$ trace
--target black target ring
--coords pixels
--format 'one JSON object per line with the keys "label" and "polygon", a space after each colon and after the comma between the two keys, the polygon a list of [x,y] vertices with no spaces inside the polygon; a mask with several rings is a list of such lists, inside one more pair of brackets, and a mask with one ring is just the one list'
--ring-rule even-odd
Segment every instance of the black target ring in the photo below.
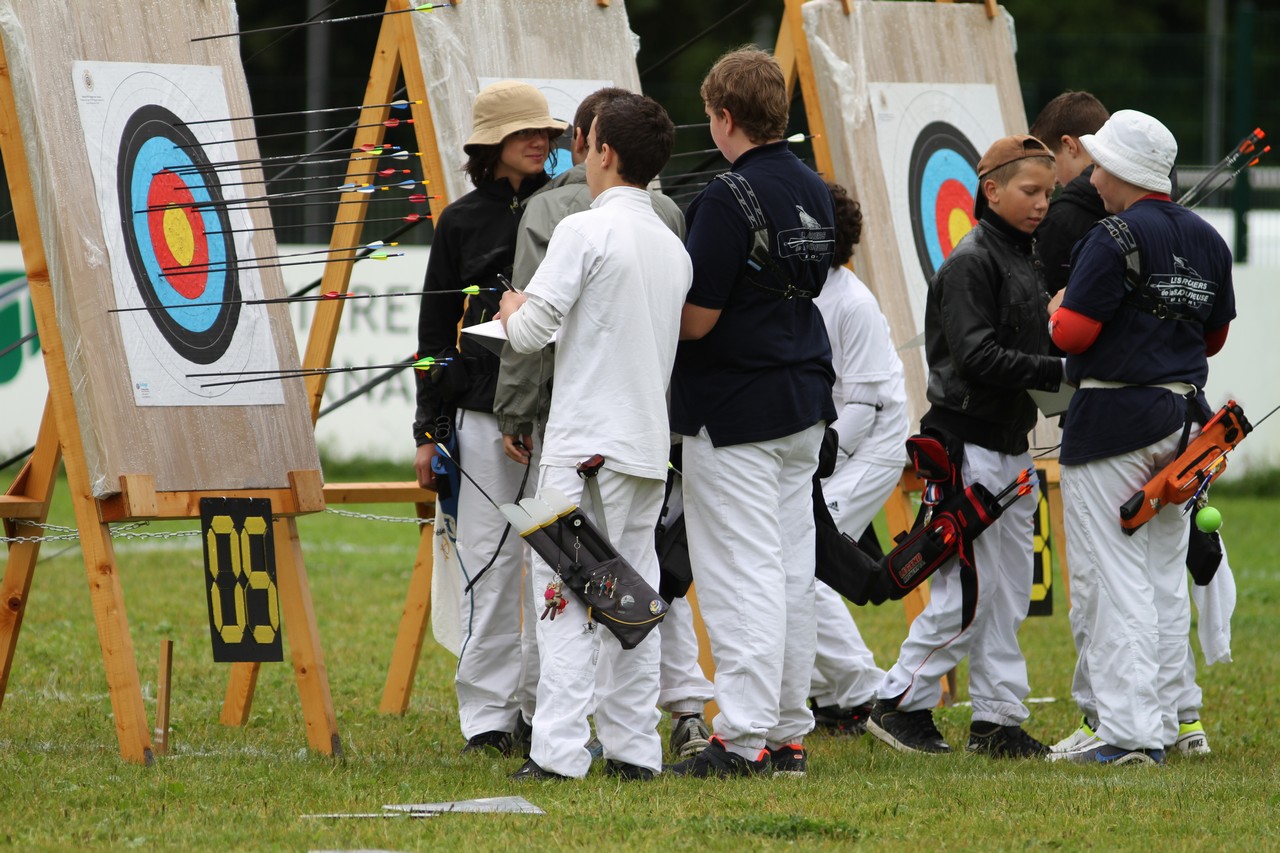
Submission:
{"label": "black target ring", "polygon": [[[191,362],[208,366],[223,356],[233,340],[239,319],[241,294],[230,222],[217,176],[200,143],[172,111],[150,103],[133,112],[122,131],[117,170],[117,188],[125,248],[133,275],[150,317],[174,351]],[[158,255],[169,251],[169,247],[156,244],[157,216],[185,216],[191,244],[201,251],[185,280],[200,278],[199,285],[184,294],[174,287],[176,277],[172,263],[162,263]],[[173,200],[173,210],[155,210],[157,198]],[[155,186],[161,174],[168,180],[165,187]]]}

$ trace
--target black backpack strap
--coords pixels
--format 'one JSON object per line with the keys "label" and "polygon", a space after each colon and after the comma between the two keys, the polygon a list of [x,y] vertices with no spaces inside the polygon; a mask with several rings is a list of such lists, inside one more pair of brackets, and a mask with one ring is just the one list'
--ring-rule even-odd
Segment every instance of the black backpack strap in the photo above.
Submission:
{"label": "black backpack strap", "polygon": [[742,175],[734,172],[725,172],[717,175],[715,179],[723,181],[733,194],[744,214],[752,231],[752,245],[747,261],[746,280],[758,288],[781,298],[814,298],[819,293],[796,287],[790,275],[779,265],[770,252],[772,237],[767,220],[757,197],[749,183]]}
{"label": "black backpack strap", "polygon": [[1199,317],[1173,309],[1162,297],[1158,290],[1142,275],[1140,251],[1138,244],[1127,224],[1117,216],[1109,216],[1100,221],[1123,253],[1125,264],[1125,284],[1126,292],[1124,303],[1139,311],[1153,315],[1159,319],[1195,321],[1199,323]]}

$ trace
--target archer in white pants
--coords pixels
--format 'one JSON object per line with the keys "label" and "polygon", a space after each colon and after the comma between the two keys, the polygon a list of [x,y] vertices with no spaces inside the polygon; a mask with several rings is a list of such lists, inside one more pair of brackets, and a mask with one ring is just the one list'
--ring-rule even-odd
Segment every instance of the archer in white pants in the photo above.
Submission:
{"label": "archer in white pants", "polygon": [[[965,578],[957,559],[938,571],[931,580],[929,605],[912,623],[897,660],[875,694],[885,701],[900,697],[897,707],[906,712],[936,707],[941,697],[940,679],[968,654],[973,721],[1009,726],[1020,725],[1030,716],[1024,701],[1029,691],[1025,661],[1016,634],[1029,609],[1033,564],[1033,518],[1039,495],[1035,491],[1012,504],[973,544],[976,578]],[[1007,455],[966,442],[962,470],[964,484],[981,483],[996,491],[1033,463],[1029,454]],[[965,599],[976,595],[972,621],[966,628],[962,623]]]}
{"label": "archer in white pants", "polygon": [[[876,665],[873,655],[863,640],[844,599],[823,582],[816,581],[815,621],[817,628],[815,661],[809,695],[817,707],[855,708],[871,701],[886,673]],[[901,466],[892,467],[857,458],[856,454],[838,463],[834,473],[822,482],[823,494],[837,528],[856,539],[866,528],[882,507],[901,477]]]}
{"label": "archer in white pants", "polygon": [[[457,520],[457,552],[465,586],[493,559],[492,564],[469,593],[463,592],[460,604],[461,646],[455,679],[462,735],[466,738],[492,731],[512,732],[519,711],[531,717],[538,676],[537,648],[531,627],[537,619],[536,604],[526,583],[523,540],[513,531],[498,549],[507,521],[465,476],[460,485]],[[489,413],[467,410],[459,412],[457,436],[460,462],[496,501],[514,501],[527,469],[505,457],[496,418]]]}
{"label": "archer in white pants", "polygon": [[[662,744],[657,731],[660,639],[653,631],[637,647],[625,651],[606,627],[587,622],[586,607],[565,588],[566,607],[555,618],[536,621],[541,666],[530,757],[541,769],[567,777],[584,778],[592,761],[586,745],[591,736],[588,716],[594,703],[595,728],[606,758],[661,772]],[[597,474],[609,538],[620,555],[656,590],[660,580],[653,535],[663,498],[664,482],[603,469]],[[582,499],[582,481],[574,468],[542,466],[538,488],[556,487],[598,522],[597,508]],[[539,595],[557,577],[550,565],[534,556],[534,585]]]}

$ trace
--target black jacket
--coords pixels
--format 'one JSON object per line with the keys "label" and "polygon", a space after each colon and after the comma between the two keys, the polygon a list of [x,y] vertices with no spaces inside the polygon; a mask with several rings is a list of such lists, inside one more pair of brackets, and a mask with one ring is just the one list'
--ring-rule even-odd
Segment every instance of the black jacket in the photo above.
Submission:
{"label": "black jacket", "polygon": [[[466,327],[496,318],[502,285],[499,275],[511,280],[517,230],[526,200],[549,180],[544,174],[523,180],[517,193],[506,178],[484,184],[446,207],[436,222],[419,314],[418,357],[459,355],[459,320]],[[442,414],[451,417],[457,408],[492,412],[499,357],[466,335],[461,336],[460,359],[426,373],[416,370],[417,406],[413,430],[418,446],[428,441],[424,434]],[[499,288],[499,292],[484,291],[469,297],[455,291],[474,284],[484,288]]]}
{"label": "black jacket", "polygon": [[1036,425],[1037,409],[1025,389],[1056,391],[1062,379],[1061,359],[1046,355],[1049,345],[1047,302],[1042,269],[1031,238],[1013,229],[988,209],[976,227],[964,237],[930,282],[926,305],[926,355],[929,367],[927,397],[931,407],[922,419],[922,426],[934,427],[968,442],[1007,454],[1020,454],[1028,449],[1027,433]]}
{"label": "black jacket", "polygon": [[1036,248],[1044,265],[1045,277],[1050,295],[1055,294],[1065,288],[1069,277],[1072,248],[1096,223],[1107,215],[1101,197],[1089,181],[1094,167],[1090,165],[1064,188],[1050,206],[1049,211],[1035,233]]}

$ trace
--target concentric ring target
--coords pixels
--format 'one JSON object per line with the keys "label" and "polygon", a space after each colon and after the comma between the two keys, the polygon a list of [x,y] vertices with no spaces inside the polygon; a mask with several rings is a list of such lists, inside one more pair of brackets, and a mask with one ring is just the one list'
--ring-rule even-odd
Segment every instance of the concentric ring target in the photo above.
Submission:
{"label": "concentric ring target", "polygon": [[976,170],[980,156],[967,137],[954,126],[946,122],[934,121],[922,128],[915,141],[908,166],[908,193],[916,250],[926,278],[930,278],[949,256],[957,243],[975,224],[973,211],[978,182]]}
{"label": "concentric ring target", "polygon": [[148,313],[173,350],[192,362],[205,365],[215,363],[231,345],[240,315],[240,293],[234,244],[228,237],[232,230],[217,177],[199,142],[172,111],[155,104],[145,104],[130,115],[121,134],[117,176],[125,251]]}

